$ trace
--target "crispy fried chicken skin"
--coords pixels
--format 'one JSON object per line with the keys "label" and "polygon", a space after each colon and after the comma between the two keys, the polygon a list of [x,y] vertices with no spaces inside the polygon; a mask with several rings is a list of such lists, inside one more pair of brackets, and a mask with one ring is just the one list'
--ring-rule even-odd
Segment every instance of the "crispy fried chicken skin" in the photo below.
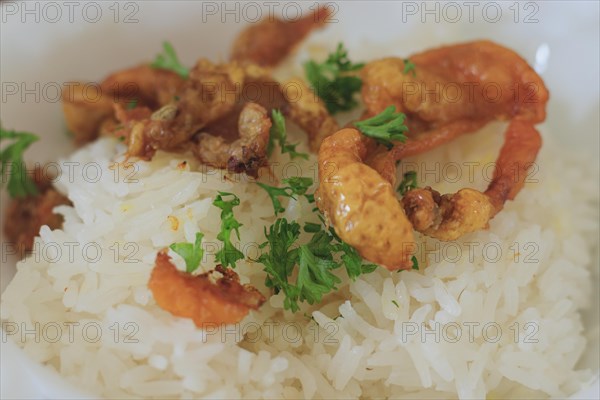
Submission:
{"label": "crispy fried chicken skin", "polygon": [[[342,129],[324,140],[319,151],[319,183],[317,204],[338,235],[367,259],[393,269],[409,268],[413,247],[413,230],[443,241],[455,240],[468,233],[487,228],[490,220],[502,209],[506,201],[514,198],[523,186],[528,169],[535,160],[541,145],[541,137],[534,125],[545,120],[545,108],[549,95],[543,81],[527,63],[513,51],[488,41],[479,41],[427,50],[408,59],[386,58],[368,63],[360,73],[363,80],[362,95],[367,110],[363,117],[376,116],[391,105],[407,115],[408,140],[397,143],[389,150],[351,128]],[[429,187],[409,190],[398,204],[393,188],[396,183],[396,162],[407,156],[419,154],[446,143],[460,135],[477,130],[492,120],[509,120],[504,143],[497,161],[493,179],[485,192],[464,188],[455,193],[442,195]],[[487,86],[499,87],[500,95],[492,100],[480,89]],[[409,61],[414,63],[413,74],[406,70]],[[451,99],[449,88],[455,89]]]}
{"label": "crispy fried chicken skin", "polygon": [[192,149],[197,158],[206,164],[238,173],[243,172],[255,177],[258,175],[258,169],[267,164],[267,146],[269,139],[270,130],[272,123],[264,107],[254,103],[247,103],[239,115],[237,129],[240,137],[229,144],[224,136],[217,136],[202,132],[198,137],[196,145]]}
{"label": "crispy fried chicken skin", "polygon": [[[99,86],[109,88],[118,86],[138,88],[122,98],[103,96],[93,103],[82,93],[75,92],[63,97],[65,113],[69,127],[75,132],[76,141],[82,143],[101,135],[110,135],[123,138],[128,146],[128,156],[149,160],[157,150],[184,151],[191,148],[201,162],[237,173],[243,172],[256,177],[260,167],[267,165],[266,145],[269,138],[271,110],[278,109],[308,133],[311,149],[316,152],[322,140],[337,130],[338,124],[329,114],[323,102],[301,81],[293,80],[283,85],[273,79],[268,70],[254,64],[233,62],[217,64],[201,58],[190,71],[189,78],[185,80],[172,72],[156,73],[149,67],[139,67],[115,73]],[[130,100],[139,99],[132,108]]]}
{"label": "crispy fried chicken skin", "polygon": [[198,275],[193,275],[178,271],[164,250],[157,254],[155,265],[148,284],[156,302],[161,308],[176,316],[192,319],[197,326],[201,328],[207,324],[231,324],[241,321],[251,309],[256,310],[264,303],[265,297],[253,286],[240,284],[238,275],[232,270],[217,266],[216,271],[220,273],[223,277],[213,279],[212,275],[214,271]]}
{"label": "crispy fried chicken skin", "polygon": [[73,133],[75,144],[80,145],[93,141],[103,132],[102,127],[109,125],[116,126],[113,110],[115,104],[125,105],[135,100],[137,105],[156,109],[171,102],[183,83],[183,79],[175,73],[167,70],[156,69],[146,65],[142,65],[113,73],[99,84],[80,82],[72,82],[65,86],[62,95],[63,108],[67,129]]}
{"label": "crispy fried chicken skin", "polygon": [[271,15],[258,23],[252,24],[240,33],[234,43],[231,54],[231,60],[243,62],[248,62],[267,67],[272,67],[278,64],[313,30],[321,27],[325,24],[330,13],[327,7],[320,7],[314,12],[297,20],[286,21],[275,18]]}
{"label": "crispy fried chicken skin", "polygon": [[68,199],[53,188],[51,182],[52,178],[44,175],[41,168],[35,168],[33,175],[34,181],[38,190],[38,194],[29,196],[24,198],[18,198],[11,200],[5,212],[5,217],[4,230],[10,242],[14,243],[19,255],[23,257],[27,251],[31,251],[33,248],[34,239],[39,233],[40,228],[44,225],[48,225],[52,229],[58,229],[62,227],[63,221],[63,217],[52,212],[56,206],[63,205],[72,205]]}

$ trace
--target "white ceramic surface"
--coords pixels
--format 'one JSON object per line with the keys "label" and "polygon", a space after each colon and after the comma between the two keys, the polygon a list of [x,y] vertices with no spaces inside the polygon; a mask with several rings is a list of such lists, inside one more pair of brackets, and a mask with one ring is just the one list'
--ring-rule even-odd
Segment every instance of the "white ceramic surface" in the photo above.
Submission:
{"label": "white ceramic surface", "polygon": [[[99,80],[109,72],[154,58],[164,40],[173,43],[184,63],[190,65],[200,56],[225,60],[233,38],[242,25],[255,19],[258,5],[265,16],[270,6],[276,16],[295,17],[298,3],[253,2],[254,6],[233,2],[163,1],[100,1],[95,3],[58,1],[49,6],[43,2],[1,2],[0,46],[2,93],[0,118],[4,127],[37,132],[42,138],[27,155],[29,161],[50,161],[71,151],[55,89],[65,81],[82,80]],[[337,21],[310,37],[312,42],[325,44],[332,48],[337,41],[343,40],[351,52],[366,48],[381,50],[380,54],[405,56],[422,49],[442,44],[487,37],[517,50],[541,73],[551,92],[546,130],[557,136],[566,147],[598,156],[599,142],[599,3],[595,1],[581,2],[458,2],[454,3],[432,2],[354,1],[335,4]],[[55,372],[31,362],[14,344],[5,341],[3,336],[1,347],[1,398],[74,398],[84,396],[63,381]],[[580,364],[598,370],[598,265],[596,261],[593,277],[596,283],[593,307],[585,313],[591,347]],[[14,259],[2,260],[1,291],[5,288],[14,273]],[[573,398],[600,398],[597,379],[590,387]],[[303,2],[300,6],[305,12],[314,2]],[[1,198],[3,209],[8,198],[3,190]],[[13,94],[14,84],[18,85],[18,92]]]}

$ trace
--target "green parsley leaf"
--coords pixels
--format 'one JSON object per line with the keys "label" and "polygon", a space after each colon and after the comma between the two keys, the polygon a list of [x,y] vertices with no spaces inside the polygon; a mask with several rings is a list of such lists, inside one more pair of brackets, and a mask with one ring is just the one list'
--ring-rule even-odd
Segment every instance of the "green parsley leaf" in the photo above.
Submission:
{"label": "green parsley leaf", "polygon": [[356,122],[355,126],[365,135],[373,138],[382,144],[389,148],[393,147],[392,141],[406,142],[405,132],[409,131],[405,123],[405,115],[402,113],[395,113],[395,106],[389,106],[381,113],[371,118]]}
{"label": "green parsley leaf", "polygon": [[265,282],[266,286],[274,289],[275,293],[284,292],[286,297],[284,301],[284,305],[285,309],[292,309],[294,312],[298,310],[297,302],[298,290],[292,285],[288,283],[288,278],[292,273],[294,267],[298,260],[298,250],[290,247],[298,240],[300,233],[300,225],[293,221],[290,223],[284,218],[278,220],[267,230],[265,227],[265,236],[267,240],[259,247],[264,248],[269,245],[269,251],[261,254],[257,261],[264,265],[264,271],[268,274]]}
{"label": "green parsley leaf", "polygon": [[0,159],[1,163],[0,174],[1,184],[4,185],[4,178],[7,168],[9,168],[9,176],[7,186],[7,190],[11,198],[24,197],[37,194],[38,190],[34,182],[27,173],[26,165],[23,159],[23,154],[28,147],[39,139],[37,135],[25,132],[10,131],[3,129],[0,124],[0,142],[13,140],[13,142],[0,151]]}
{"label": "green parsley leaf", "polygon": [[411,259],[413,263],[412,268],[414,270],[419,270],[419,266],[418,259],[413,255]]}
{"label": "green parsley leaf", "polygon": [[414,78],[416,76],[416,72],[415,65],[410,59],[404,59],[404,65],[403,74],[406,75],[411,71]]}
{"label": "green parsley leaf", "polygon": [[304,64],[305,73],[311,86],[316,93],[324,102],[331,115],[341,111],[346,111],[350,110],[358,105],[354,95],[360,91],[362,84],[362,80],[357,76],[355,76],[351,73],[364,67],[364,63],[353,63],[349,60],[347,51],[344,47],[342,43],[339,43],[335,52],[330,54],[324,63],[318,63],[312,60]]}
{"label": "green parsley leaf", "polygon": [[417,180],[417,175],[416,171],[409,171],[403,174],[403,179],[397,189],[398,193],[403,196],[409,191],[414,189],[418,187]]}
{"label": "green parsley leaf", "polygon": [[302,245],[299,249],[299,259],[297,283],[298,293],[299,300],[308,302],[310,304],[314,304],[320,302],[324,294],[336,289],[336,285],[342,281],[330,271],[340,266],[339,264],[332,260],[326,258],[318,257],[310,247],[310,245]]}
{"label": "green parsley leaf", "polygon": [[[362,273],[372,272],[377,266],[373,264],[363,264],[362,259],[355,249],[343,242],[333,233],[325,229],[322,224],[306,223],[304,227],[304,232],[313,233],[309,242],[298,247],[293,247],[300,237],[300,227],[298,223],[294,222],[289,223],[285,218],[279,218],[265,233],[267,241],[259,247],[264,248],[268,246],[268,250],[259,257],[258,261],[265,266],[264,270],[267,274],[266,285],[274,289],[277,294],[281,291],[285,294],[284,303],[284,308],[294,311],[299,310],[298,302],[306,302],[312,304],[321,301],[324,295],[336,289],[336,285],[342,281],[332,271],[344,266],[349,276],[354,279]],[[296,266],[298,271],[296,281],[290,281]]]}
{"label": "green parsley leaf", "polygon": [[163,42],[163,53],[158,54],[155,59],[153,63],[149,64],[154,68],[165,69],[170,70],[180,75],[182,78],[187,79],[189,75],[189,69],[183,66],[180,62],[172,45],[168,42]]}
{"label": "green parsley leaf", "polygon": [[377,264],[364,264],[362,258],[358,253],[355,248],[344,242],[339,237],[335,232],[333,228],[329,228],[329,234],[339,243],[335,246],[335,250],[343,252],[341,257],[349,277],[354,280],[362,274],[367,274],[373,272],[377,268]]}
{"label": "green parsley leaf", "polygon": [[[231,232],[235,230],[238,240],[240,239],[239,228],[243,225],[235,219],[232,209],[240,204],[240,200],[235,194],[219,191],[213,203],[213,205],[221,209],[221,232],[217,235],[217,239],[223,242],[223,248],[216,253],[215,257],[216,261],[224,267],[230,266],[234,268],[237,261],[244,258],[243,253],[235,247],[231,241]],[[231,200],[225,201],[222,197],[232,197]]]}
{"label": "green parsley leaf", "polygon": [[307,222],[304,227],[304,231],[308,233],[314,233],[319,232],[322,228],[321,229],[321,224],[311,223],[312,222]]}
{"label": "green parsley leaf", "polygon": [[191,273],[195,271],[199,266],[201,261],[204,254],[204,251],[201,246],[201,243],[204,235],[200,232],[197,232],[195,239],[195,243],[189,243],[185,242],[181,243],[174,243],[169,246],[172,250],[183,258],[186,264],[186,272]]}
{"label": "green parsley leaf", "polygon": [[306,193],[309,187],[312,186],[313,182],[312,178],[302,177],[290,177],[281,181],[289,186],[287,186],[280,188],[275,187],[258,182],[257,183],[260,187],[267,191],[268,194],[271,199],[274,209],[276,215],[286,210],[282,205],[278,197],[286,197],[296,199],[295,195],[305,196],[309,202],[314,202],[314,195],[307,195]]}
{"label": "green parsley leaf", "polygon": [[267,146],[267,154],[270,156],[274,150],[275,142],[278,142],[282,154],[288,153],[292,159],[297,158],[308,159],[308,154],[299,152],[296,149],[299,143],[293,144],[286,143],[287,139],[287,134],[284,115],[280,111],[276,109],[272,110],[271,118],[273,123],[270,132],[269,140]]}

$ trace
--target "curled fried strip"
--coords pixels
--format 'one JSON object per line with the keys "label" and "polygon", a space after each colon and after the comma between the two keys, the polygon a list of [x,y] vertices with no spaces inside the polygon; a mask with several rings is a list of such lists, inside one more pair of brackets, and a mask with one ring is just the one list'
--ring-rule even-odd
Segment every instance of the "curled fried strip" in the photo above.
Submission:
{"label": "curled fried strip", "polygon": [[232,48],[231,59],[242,62],[249,62],[263,66],[270,67],[275,66],[281,62],[311,31],[324,25],[329,14],[328,7],[319,7],[316,11],[298,20],[286,21],[275,18],[271,16],[243,30],[236,39]]}
{"label": "curled fried strip", "polygon": [[73,133],[76,144],[81,145],[91,141],[97,138],[102,129],[103,125],[116,125],[108,123],[115,121],[113,117],[113,104],[119,104],[123,105],[134,100],[141,106],[147,106],[153,109],[164,105],[173,100],[175,94],[181,86],[183,81],[179,75],[170,71],[154,69],[146,65],[142,65],[113,73],[98,85],[81,82],[74,82],[65,86],[62,95],[63,107],[67,128]]}
{"label": "curled fried strip", "polygon": [[[341,238],[356,248],[363,257],[391,268],[405,268],[410,265],[408,259],[411,253],[412,229],[442,240],[454,240],[467,233],[486,228],[491,220],[503,207],[506,200],[513,199],[524,184],[527,170],[536,157],[541,145],[541,138],[533,125],[544,120],[548,92],[541,78],[516,53],[490,42],[475,42],[432,50],[410,57],[415,66],[416,74],[405,71],[405,60],[390,58],[369,63],[362,71],[363,82],[362,93],[367,109],[366,116],[376,115],[391,105],[407,114],[409,129],[407,143],[396,143],[390,152],[374,146],[355,129],[342,129],[324,141],[319,152],[319,207]],[[442,195],[429,187],[408,191],[399,205],[391,188],[395,183],[395,163],[402,158],[418,154],[448,142],[462,134],[475,131],[494,119],[510,120],[492,182],[484,193],[469,188],[461,189],[457,193]],[[466,84],[485,86],[494,84],[505,94],[491,102],[483,93],[467,93]],[[451,98],[447,90],[450,84],[457,88],[460,96]]]}
{"label": "curled fried strip", "polygon": [[273,80],[267,70],[256,65],[235,63],[215,64],[201,59],[191,71],[189,79],[185,82],[177,96],[178,100],[164,106],[149,118],[132,119],[127,117],[133,113],[126,113],[120,120],[124,126],[129,147],[129,155],[149,159],[157,149],[174,150],[186,147],[186,143],[192,142],[195,153],[202,162],[235,172],[245,172],[256,177],[258,168],[266,164],[266,145],[270,123],[268,116],[273,109],[280,109],[308,133],[313,150],[317,148],[323,137],[338,129],[335,120],[328,114],[324,105],[305,85],[298,81],[291,83],[284,88],[277,82]]}
{"label": "curled fried strip", "polygon": [[198,138],[198,142],[192,149],[197,158],[204,163],[219,168],[223,168],[235,172],[243,172],[256,177],[258,173],[258,169],[267,164],[267,147],[271,125],[272,125],[265,109],[256,103],[246,103],[239,116],[238,123],[239,138],[230,143],[227,142],[224,136],[215,136],[208,133],[201,133]]}
{"label": "curled fried strip", "polygon": [[306,132],[309,137],[309,143],[310,147],[313,152],[318,152],[319,147],[324,139],[331,135],[339,129],[337,122],[329,113],[323,101],[300,79],[292,79],[284,84],[284,95],[287,101],[287,105],[283,110],[284,114],[287,116]]}
{"label": "curled fried strip", "polygon": [[113,110],[113,103],[110,97],[101,95],[96,102],[92,102],[86,94],[85,83],[79,82],[72,86],[64,88],[62,94],[63,110],[68,131],[73,133],[75,144],[79,146],[97,139],[100,127],[105,120],[111,118]]}
{"label": "curled fried strip", "polygon": [[534,162],[542,144],[542,140],[540,135],[533,125],[523,120],[516,119],[511,121],[505,134],[505,141],[496,162],[496,166],[493,179],[485,193],[494,206],[496,213],[502,209],[503,205],[506,200],[513,200],[524,185],[527,177],[527,172]]}
{"label": "curled fried strip", "polygon": [[[392,104],[407,114],[409,123],[409,137],[406,143],[397,143],[389,153],[378,155],[374,167],[384,175],[391,162],[409,156],[416,155],[448,142],[462,134],[475,131],[490,121],[497,119],[511,121],[505,136],[505,143],[500,153],[493,180],[485,194],[472,189],[463,189],[454,194],[441,195],[430,188],[410,190],[402,200],[407,215],[416,230],[441,240],[453,240],[465,234],[487,227],[489,222],[503,207],[506,200],[514,198],[523,185],[527,169],[535,159],[541,145],[541,138],[533,125],[545,120],[545,106],[549,95],[543,81],[527,63],[513,51],[488,41],[480,41],[430,50],[410,57],[411,62],[415,64],[415,73],[405,73],[405,60],[389,58],[369,63],[362,72],[364,82],[362,91],[368,114],[375,114]],[[490,86],[495,90],[493,97],[489,93]]]}
{"label": "curled fried strip", "polygon": [[200,329],[207,324],[231,324],[241,321],[248,313],[250,309],[257,310],[265,301],[264,296],[256,289],[249,285],[241,285],[237,274],[232,270],[217,266],[216,271],[222,274],[221,278],[212,279],[211,272],[194,276],[190,274],[178,271],[164,250],[157,254],[156,263],[151,275],[148,285],[158,305],[163,309],[178,317],[191,318]]}
{"label": "curled fried strip", "polygon": [[465,119],[509,119],[514,117],[536,123],[545,120],[545,105],[548,99],[548,92],[543,82],[526,61],[513,51],[489,41],[479,41],[443,47],[426,51],[409,57],[415,66],[415,74],[404,72],[404,60],[396,58],[388,58],[368,63],[361,72],[363,81],[362,94],[369,114],[377,114],[390,105],[395,105],[397,109],[407,114],[409,122],[416,122],[423,125],[410,130],[418,132],[426,131],[449,122]]}
{"label": "curled fried strip", "polygon": [[409,268],[413,265],[410,260],[414,247],[412,228],[398,200],[390,183],[364,162],[368,155],[368,150],[371,145],[369,140],[364,137],[355,129],[347,128],[339,131],[324,140],[319,150],[319,177],[320,185],[316,196],[318,207],[343,241],[351,245],[366,259],[383,265],[390,269]]}
{"label": "curled fried strip", "polygon": [[408,217],[416,230],[444,241],[454,240],[467,233],[486,228],[491,218],[501,211],[506,200],[512,200],[524,185],[528,168],[532,165],[541,146],[541,137],[533,125],[523,121],[513,120],[505,134],[505,141],[497,161],[493,179],[488,188],[484,193],[471,189],[463,189],[454,194],[447,194],[442,196],[437,192],[429,188],[411,190],[403,197],[402,202]]}

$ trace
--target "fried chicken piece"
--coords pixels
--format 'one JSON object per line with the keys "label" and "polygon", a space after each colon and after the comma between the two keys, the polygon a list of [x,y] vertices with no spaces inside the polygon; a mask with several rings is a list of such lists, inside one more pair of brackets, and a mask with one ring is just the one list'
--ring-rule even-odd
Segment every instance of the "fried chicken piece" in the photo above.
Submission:
{"label": "fried chicken piece", "polygon": [[216,266],[216,271],[222,274],[222,277],[213,279],[213,271],[198,275],[193,275],[178,271],[164,250],[157,254],[155,267],[152,272],[148,285],[157,304],[163,309],[178,317],[189,318],[193,320],[197,327],[202,328],[207,324],[231,324],[241,321],[248,313],[250,309],[257,310],[265,301],[264,296],[255,288],[249,285],[240,285],[239,277],[233,270],[224,268],[220,265]]}

